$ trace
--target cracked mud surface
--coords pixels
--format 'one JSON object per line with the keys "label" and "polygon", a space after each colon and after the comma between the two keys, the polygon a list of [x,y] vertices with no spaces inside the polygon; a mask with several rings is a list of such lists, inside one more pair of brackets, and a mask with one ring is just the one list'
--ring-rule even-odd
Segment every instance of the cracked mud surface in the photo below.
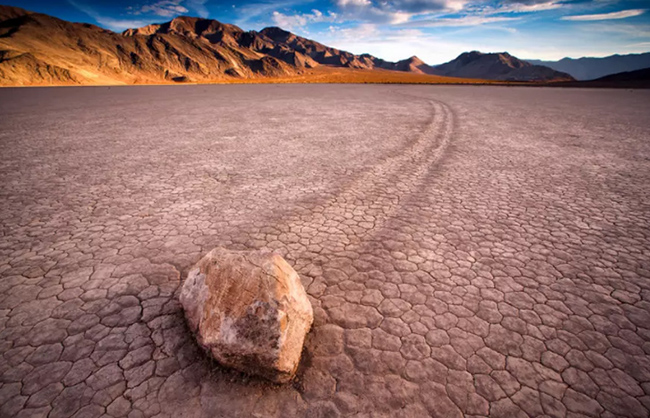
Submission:
{"label": "cracked mud surface", "polygon": [[[265,86],[0,89],[0,220],[0,416],[98,417],[201,416],[245,417],[426,416],[647,416],[650,409],[650,174],[650,94],[644,91],[422,86]],[[283,254],[301,276],[316,314],[297,381],[293,385],[276,386],[220,368],[199,351],[184,321],[176,293],[190,266],[217,244],[236,249],[269,247]]]}

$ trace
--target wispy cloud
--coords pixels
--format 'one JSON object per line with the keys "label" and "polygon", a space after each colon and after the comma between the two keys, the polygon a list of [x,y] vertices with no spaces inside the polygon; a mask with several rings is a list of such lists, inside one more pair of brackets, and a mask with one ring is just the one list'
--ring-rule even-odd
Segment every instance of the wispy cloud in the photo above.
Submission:
{"label": "wispy cloud", "polygon": [[142,6],[140,8],[132,10],[132,13],[136,15],[143,14],[154,14],[158,16],[166,17],[170,17],[175,16],[179,14],[187,13],[188,9],[181,5],[182,0],[160,0],[160,1]]}
{"label": "wispy cloud", "polygon": [[639,43],[632,44],[628,45],[625,46],[629,47],[636,47],[648,50],[650,49],[650,42],[641,42]]}
{"label": "wispy cloud", "polygon": [[444,11],[461,11],[470,0],[394,0],[392,1],[378,1],[377,4],[384,9],[413,14],[417,14]]}
{"label": "wispy cloud", "polygon": [[[472,24],[480,24],[503,21],[501,17],[497,19],[485,17],[488,15],[530,13],[558,9],[566,5],[560,0],[505,0],[495,1],[473,0],[397,0],[391,1],[351,0],[333,0],[338,7],[342,19],[357,22],[400,25],[412,22],[423,22],[430,26],[464,26]],[[467,17],[442,19],[443,14],[460,13]]]}
{"label": "wispy cloud", "polygon": [[562,20],[577,21],[593,21],[610,20],[623,19],[638,16],[645,13],[646,9],[633,9],[629,10],[624,10],[616,12],[596,14],[565,16],[561,18]]}
{"label": "wispy cloud", "polygon": [[328,32],[320,33],[319,40],[328,45],[358,54],[367,53],[392,61],[398,61],[410,56],[416,55],[429,64],[437,64],[445,62],[458,56],[460,52],[473,49],[490,50],[489,46],[480,41],[470,45],[458,40],[434,36],[421,30],[409,28],[396,30],[386,28],[385,26],[366,23],[357,26],[348,28],[332,27]]}
{"label": "wispy cloud", "polygon": [[207,0],[186,0],[185,3],[188,8],[197,13],[199,17],[205,18],[209,17],[209,12],[206,6]]}
{"label": "wispy cloud", "polygon": [[[295,0],[273,1],[265,1],[255,0],[250,3],[234,4],[233,9],[237,17],[234,23],[242,27],[256,28],[255,26],[263,25],[272,23],[272,20],[269,20],[269,15],[272,19],[272,15],[274,11],[292,8],[297,5],[303,5],[314,2],[316,0]],[[250,26],[255,25],[254,27]]]}
{"label": "wispy cloud", "polygon": [[418,27],[453,27],[476,26],[493,23],[500,23],[521,20],[517,17],[506,17],[484,16],[465,16],[457,18],[436,18],[417,20],[411,21],[401,26]]}
{"label": "wispy cloud", "polygon": [[338,0],[337,2],[339,6],[344,6],[342,7],[349,6],[369,6],[372,4],[371,1],[367,0]]}
{"label": "wispy cloud", "polygon": [[620,40],[624,39],[633,40],[637,40],[643,42],[650,38],[650,24],[632,24],[621,22],[614,24],[610,22],[599,22],[597,21],[589,24],[579,25],[578,28],[580,31],[588,34],[587,36],[592,37],[596,35],[605,35],[608,39],[612,40],[616,39]]}
{"label": "wispy cloud", "polygon": [[513,13],[530,13],[558,9],[564,5],[556,0],[551,1],[531,2],[499,2],[492,4],[475,3],[468,6],[466,11],[475,13],[488,14]]}
{"label": "wispy cloud", "polygon": [[389,7],[388,3],[383,3],[383,6],[378,6],[367,0],[337,0],[336,3],[344,20],[347,20],[360,22],[397,24],[407,22],[413,15],[413,13],[402,11],[393,7]]}
{"label": "wispy cloud", "polygon": [[337,16],[336,14],[331,12],[326,15],[315,9],[310,13],[299,13],[291,15],[284,14],[275,10],[272,15],[272,19],[275,24],[285,29],[303,28],[307,25],[311,23],[328,22],[332,22],[336,20]]}
{"label": "wispy cloud", "polygon": [[160,0],[138,7],[131,7],[127,8],[131,13],[136,15],[147,14],[152,14],[164,17],[173,17],[191,12],[201,17],[206,18],[209,16],[209,12],[206,7],[207,0]]}
{"label": "wispy cloud", "polygon": [[80,11],[86,14],[95,20],[99,25],[114,31],[119,32],[131,28],[141,27],[146,25],[151,22],[137,19],[119,19],[102,15],[97,12],[92,8],[72,0],[68,0],[67,2]]}
{"label": "wispy cloud", "polygon": [[516,3],[504,5],[496,10],[501,13],[509,12],[520,13],[527,13],[557,9],[561,8],[564,5],[556,1],[550,1],[546,2],[538,3],[534,4]]}
{"label": "wispy cloud", "polygon": [[150,24],[150,22],[142,20],[117,19],[103,16],[90,16],[96,20],[99,25],[107,28],[113,31],[117,32],[121,32],[127,29],[134,28],[142,27]]}
{"label": "wispy cloud", "polygon": [[[361,24],[357,26],[345,28],[341,28],[333,26],[329,26],[329,34],[337,39],[353,40],[354,39],[362,39],[367,40],[371,38],[375,38],[381,34],[381,33],[377,25],[371,24],[365,23],[367,24]],[[364,1],[362,0],[355,0],[358,1]]]}

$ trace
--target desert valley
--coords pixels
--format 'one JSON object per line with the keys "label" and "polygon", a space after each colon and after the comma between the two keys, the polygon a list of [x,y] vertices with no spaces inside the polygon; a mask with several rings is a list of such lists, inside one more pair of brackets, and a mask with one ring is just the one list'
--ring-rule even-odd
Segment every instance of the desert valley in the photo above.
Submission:
{"label": "desert valley", "polygon": [[[248,31],[213,19],[181,16],[119,32],[8,6],[0,6],[0,271],[0,417],[9,417],[527,417],[647,417],[650,412],[650,100],[647,54],[537,62],[502,53],[468,51],[445,63],[429,65],[415,56],[399,62],[343,51],[274,26]],[[170,2],[178,11],[188,2]]]}

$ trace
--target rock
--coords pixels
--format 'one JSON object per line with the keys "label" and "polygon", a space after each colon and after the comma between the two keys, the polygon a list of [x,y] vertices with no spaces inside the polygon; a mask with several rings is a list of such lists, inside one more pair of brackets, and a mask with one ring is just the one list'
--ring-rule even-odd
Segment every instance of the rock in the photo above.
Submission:
{"label": "rock", "polygon": [[232,251],[219,247],[209,252],[190,270],[181,290],[180,300],[190,327],[196,336],[198,343],[223,365],[248,373],[259,375],[275,382],[283,383],[292,379],[299,363],[305,337],[313,322],[313,311],[299,276],[289,264],[279,255],[261,251]]}

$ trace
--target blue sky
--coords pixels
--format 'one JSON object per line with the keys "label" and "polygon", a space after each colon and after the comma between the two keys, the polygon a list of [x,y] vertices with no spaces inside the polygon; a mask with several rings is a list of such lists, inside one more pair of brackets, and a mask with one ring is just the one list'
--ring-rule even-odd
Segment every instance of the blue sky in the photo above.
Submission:
{"label": "blue sky", "polygon": [[416,55],[429,64],[446,62],[465,51],[476,50],[487,52],[507,51],[520,58],[559,59],[564,57],[599,56],[650,51],[650,0],[349,0],[291,0],[269,1],[258,0],[236,1],[206,0],[16,0],[10,4],[72,21],[93,23],[116,31],[169,20],[178,15],[200,16],[235,24],[246,30],[259,30],[267,26],[278,26],[322,43],[359,54],[367,52],[384,59],[397,60]]}

